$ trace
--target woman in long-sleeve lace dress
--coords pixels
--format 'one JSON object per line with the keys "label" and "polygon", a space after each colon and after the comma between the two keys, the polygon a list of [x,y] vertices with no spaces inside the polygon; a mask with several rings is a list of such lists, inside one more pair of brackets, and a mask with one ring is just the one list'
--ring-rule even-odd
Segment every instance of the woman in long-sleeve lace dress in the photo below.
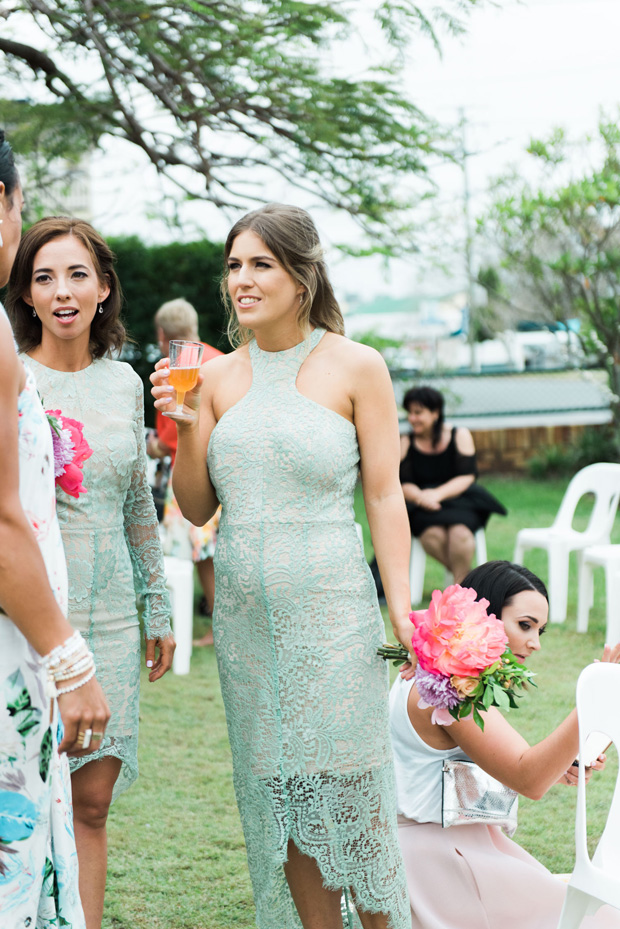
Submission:
{"label": "woman in long-sleeve lace dress", "polygon": [[69,572],[69,620],[82,632],[95,656],[100,681],[113,713],[103,741],[90,756],[71,759],[76,839],[80,866],[80,888],[88,929],[97,929],[101,924],[107,860],[106,823],[110,801],[137,778],[140,629],[135,594],[145,596],[143,617],[151,681],[160,677],[171,665],[174,642],[170,633],[168,597],[166,593],[156,515],[146,475],[142,382],[129,365],[104,357],[123,343],[124,331],[119,321],[121,297],[110,250],[91,226],[76,220],[49,218],[34,225],[23,238],[13,270],[7,304],[23,360],[33,369],[46,409],[56,409],[84,424],[84,436],[94,452],[83,465],[85,492],[76,497],[58,490],[58,511]]}

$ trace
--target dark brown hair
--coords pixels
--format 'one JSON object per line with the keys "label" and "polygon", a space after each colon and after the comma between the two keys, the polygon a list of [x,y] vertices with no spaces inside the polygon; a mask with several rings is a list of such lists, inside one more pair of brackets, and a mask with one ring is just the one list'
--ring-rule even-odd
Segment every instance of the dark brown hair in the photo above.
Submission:
{"label": "dark brown hair", "polygon": [[529,590],[538,591],[548,602],[549,596],[545,586],[541,579],[524,566],[503,560],[498,560],[484,563],[470,571],[460,583],[462,587],[473,588],[477,593],[477,600],[484,598],[489,601],[488,613],[493,613],[499,620],[504,607],[508,605],[518,593]]}
{"label": "dark brown hair", "polygon": [[442,394],[437,390],[429,386],[420,386],[410,388],[404,395],[402,403],[403,407],[409,412],[409,407],[415,403],[433,412],[437,412],[438,416],[433,425],[432,430],[432,444],[435,448],[441,439],[444,422],[444,399]]}
{"label": "dark brown hair", "polygon": [[[315,225],[307,211],[295,206],[276,203],[272,203],[247,214],[235,223],[226,239],[224,259],[228,261],[235,238],[248,229],[258,235],[289,275],[304,288],[297,319],[302,332],[314,325],[338,334],[344,335],[344,323],[341,311],[329,279],[323,251]],[[227,288],[228,270],[226,266],[221,289],[223,300],[228,312],[228,336],[233,345],[245,344],[252,336],[251,331],[239,325],[229,297]]]}
{"label": "dark brown hair", "polygon": [[109,285],[110,293],[102,303],[103,313],[96,312],[91,324],[90,337],[90,350],[93,358],[100,358],[122,348],[126,337],[125,329],[119,318],[122,304],[122,291],[114,267],[115,256],[105,241],[89,223],[78,219],[54,216],[42,219],[33,225],[22,237],[11,272],[6,299],[6,309],[12,322],[15,338],[21,352],[28,352],[41,343],[42,325],[40,319],[32,314],[32,307],[22,298],[31,288],[33,266],[37,252],[51,240],[65,236],[75,236],[88,250],[100,283]]}
{"label": "dark brown hair", "polygon": [[4,130],[0,129],[0,181],[4,184],[7,203],[12,206],[12,196],[16,188],[19,184],[19,176],[15,164],[13,152],[9,143],[6,139]]}

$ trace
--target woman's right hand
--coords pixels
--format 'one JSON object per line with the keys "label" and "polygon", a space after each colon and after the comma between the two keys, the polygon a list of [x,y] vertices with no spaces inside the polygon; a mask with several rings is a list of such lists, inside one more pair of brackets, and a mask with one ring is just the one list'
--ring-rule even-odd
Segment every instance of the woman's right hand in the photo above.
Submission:
{"label": "woman's right hand", "polygon": [[406,648],[410,656],[410,660],[401,665],[399,669],[399,673],[405,680],[409,680],[414,677],[416,667],[418,662],[412,646],[412,638],[413,626],[408,616],[392,623],[393,630],[398,642]]}
{"label": "woman's right hand", "polygon": [[[100,747],[104,736],[107,724],[110,718],[110,710],[104,694],[96,678],[95,677],[74,691],[58,696],[58,705],[64,728],[64,737],[59,746],[59,752],[70,752],[72,756],[79,756],[86,755]],[[92,729],[91,743],[87,749],[82,749],[78,743],[78,735],[85,732]]]}
{"label": "woman's right hand", "polygon": [[[169,363],[169,358],[162,358],[156,363],[155,368],[149,378],[152,384],[151,393],[155,400],[155,407],[162,413],[174,413],[176,406],[176,391],[169,383],[170,368]],[[203,380],[202,373],[199,373],[196,386],[190,391],[185,393],[183,408],[183,414],[171,417],[178,423],[192,424],[196,422],[200,405],[200,390]]]}

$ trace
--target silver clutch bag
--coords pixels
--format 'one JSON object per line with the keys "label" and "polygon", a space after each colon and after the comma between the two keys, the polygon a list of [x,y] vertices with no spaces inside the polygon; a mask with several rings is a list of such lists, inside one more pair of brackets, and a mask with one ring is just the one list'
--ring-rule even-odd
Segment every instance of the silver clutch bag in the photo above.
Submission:
{"label": "silver clutch bag", "polygon": [[443,766],[442,795],[442,826],[446,827],[479,823],[500,826],[507,836],[512,836],[517,829],[518,794],[488,774],[472,761],[447,760]]}

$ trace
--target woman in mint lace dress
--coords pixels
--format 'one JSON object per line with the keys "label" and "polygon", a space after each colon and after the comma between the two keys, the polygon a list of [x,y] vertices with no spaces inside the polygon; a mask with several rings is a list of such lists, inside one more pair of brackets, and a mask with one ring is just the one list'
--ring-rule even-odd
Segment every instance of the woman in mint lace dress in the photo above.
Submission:
{"label": "woman in mint lace dress", "polygon": [[146,473],[142,382],[129,365],[105,357],[123,344],[124,331],[119,321],[121,297],[110,249],[90,225],[77,220],[50,217],[35,224],[22,239],[11,275],[7,305],[24,362],[33,370],[46,409],[56,409],[84,423],[84,435],[94,452],[84,465],[84,483],[88,491],[76,498],[58,490],[58,511],[69,572],[69,620],[82,633],[95,655],[99,678],[113,715],[99,750],[71,762],[76,840],[80,865],[80,889],[88,929],[97,929],[101,925],[107,858],[105,827],[110,801],[137,778],[137,761],[140,633],[135,594],[145,594],[144,624],[151,681],[160,678],[171,665],[174,643],[170,634],[169,611],[157,521]]}
{"label": "woman in mint lace dress", "polygon": [[[214,636],[233,758],[236,795],[243,824],[259,925],[263,929],[332,929],[343,924],[371,929],[407,929],[410,921],[403,868],[397,842],[393,770],[387,719],[388,680],[376,651],[385,635],[373,583],[354,524],[353,494],[360,468],[367,511],[395,633],[404,643],[410,628],[408,574],[409,529],[398,478],[399,440],[395,399],[386,366],[376,351],[343,338],[343,320],[328,279],[315,227],[305,210],[274,204],[246,216],[233,227],[226,244],[226,289],[234,310],[231,322],[236,351],[209,362],[178,423],[179,442],[174,474],[175,493],[184,515],[197,525],[206,522],[221,501],[222,511],[215,561],[216,584]],[[152,377],[158,407],[167,410],[167,360],[161,361]]]}

